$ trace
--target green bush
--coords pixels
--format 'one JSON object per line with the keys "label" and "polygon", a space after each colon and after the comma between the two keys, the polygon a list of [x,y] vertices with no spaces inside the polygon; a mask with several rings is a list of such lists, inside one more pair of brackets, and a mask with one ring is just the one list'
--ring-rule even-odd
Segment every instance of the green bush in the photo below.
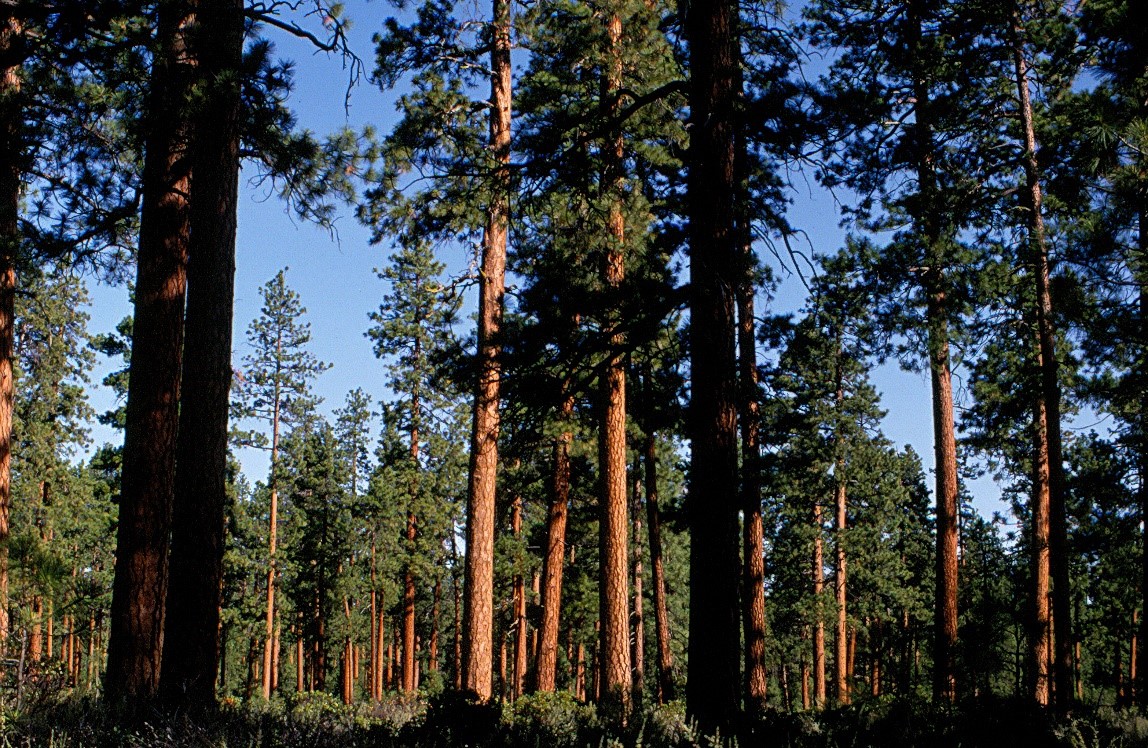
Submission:
{"label": "green bush", "polygon": [[525,748],[577,748],[586,745],[592,731],[597,729],[597,715],[594,706],[578,702],[569,692],[527,694],[514,702],[503,714],[503,728],[508,744]]}

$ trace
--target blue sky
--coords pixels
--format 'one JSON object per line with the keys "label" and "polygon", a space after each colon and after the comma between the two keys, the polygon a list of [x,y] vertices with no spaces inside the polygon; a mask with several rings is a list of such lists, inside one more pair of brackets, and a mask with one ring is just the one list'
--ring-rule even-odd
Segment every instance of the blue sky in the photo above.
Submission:
{"label": "blue sky", "polygon": [[[237,253],[234,362],[237,366],[247,351],[245,329],[260,310],[259,288],[283,267],[288,267],[288,284],[300,294],[312,329],[314,354],[333,365],[315,384],[327,412],[340,406],[347,391],[360,386],[377,401],[386,397],[382,364],[374,357],[370,341],[364,337],[370,312],[376,309],[386,289],[373,270],[386,264],[387,247],[369,245],[369,232],[356,221],[351,208],[342,208],[336,224],[337,239],[321,228],[292,219],[282,203],[266,188],[253,185],[251,172],[245,171],[241,183]],[[304,43],[269,28],[265,33],[276,42],[279,56],[296,61],[296,88],[291,98],[301,126],[321,134],[349,126],[356,130],[369,123],[386,132],[395,117],[394,97],[364,83],[352,91],[349,115],[343,106],[349,76],[338,57],[315,52]],[[930,470],[933,464],[931,410],[927,375],[902,371],[894,363],[881,366],[872,376],[889,414],[881,428],[897,445],[911,444]],[[814,252],[832,252],[844,242],[835,205],[830,195],[812,185],[812,180],[796,174],[790,223],[806,233]],[[369,71],[373,64],[370,36],[392,10],[386,2],[363,0],[347,4],[346,15],[354,21],[348,38]],[[93,287],[92,331],[109,331],[129,310],[126,288]],[[804,300],[804,288],[797,278],[779,270],[782,283],[770,312],[796,310]],[[981,512],[1000,510],[999,490],[986,478],[971,487]],[[262,479],[266,471],[266,457],[248,450],[239,456],[251,481]],[[440,258],[454,271],[465,266],[464,250],[456,249]],[[110,407],[110,393],[97,392],[93,401],[99,411]],[[97,443],[116,438],[111,432],[98,426],[92,433]]]}

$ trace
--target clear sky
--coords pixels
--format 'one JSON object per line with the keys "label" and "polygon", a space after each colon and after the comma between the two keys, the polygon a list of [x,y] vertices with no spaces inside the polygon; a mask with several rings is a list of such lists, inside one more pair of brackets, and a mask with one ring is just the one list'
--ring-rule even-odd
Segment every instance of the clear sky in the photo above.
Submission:
{"label": "clear sky", "polygon": [[[386,288],[373,270],[386,264],[387,247],[369,245],[369,232],[355,220],[352,208],[342,208],[337,223],[337,239],[324,230],[292,219],[283,205],[270,190],[252,183],[253,174],[245,169],[241,184],[238,238],[233,362],[238,367],[247,350],[245,330],[260,308],[259,288],[283,267],[288,267],[287,282],[301,297],[312,329],[314,354],[334,365],[315,382],[327,412],[340,406],[347,391],[360,386],[376,400],[387,399],[383,369],[364,334],[369,325],[368,314],[377,308]],[[369,122],[385,133],[395,118],[394,94],[384,94],[365,81],[352,91],[349,114],[343,107],[349,77],[340,59],[314,49],[272,28],[263,32],[275,42],[279,56],[296,62],[296,88],[291,97],[300,125],[321,135],[348,125],[357,130]],[[872,376],[889,414],[881,428],[898,445],[911,444],[930,471],[933,464],[931,408],[927,375],[904,372],[895,363],[882,366]],[[833,252],[844,242],[833,199],[804,176],[797,174],[792,195],[791,224],[808,234],[809,246],[814,252]],[[348,39],[369,70],[374,66],[370,36],[392,12],[390,4],[376,0],[358,0],[346,4],[346,16],[354,21]],[[93,287],[92,332],[110,331],[130,311],[125,288]],[[797,278],[779,269],[783,281],[770,312],[796,310],[804,300],[804,288]],[[986,478],[971,487],[979,508],[986,513],[1001,509],[998,489]],[[246,475],[253,481],[265,477],[267,461],[264,455],[247,451],[240,454]],[[456,248],[453,255],[440,257],[453,271],[465,266],[464,250]],[[110,407],[110,393],[95,392],[94,404],[100,411]],[[96,443],[116,439],[111,431],[98,426],[93,433]]]}

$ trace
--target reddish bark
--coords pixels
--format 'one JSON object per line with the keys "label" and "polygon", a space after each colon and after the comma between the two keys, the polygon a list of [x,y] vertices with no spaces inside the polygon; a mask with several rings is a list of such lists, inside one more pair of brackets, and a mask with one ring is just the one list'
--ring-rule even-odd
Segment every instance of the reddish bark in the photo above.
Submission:
{"label": "reddish bark", "polygon": [[174,480],[183,335],[186,260],[190,225],[188,135],[184,96],[192,76],[185,34],[191,19],[191,9],[183,2],[160,3],[158,40],[146,126],[142,206],[135,292],[134,321],[124,437],[122,478],[105,695],[112,702],[149,700],[157,695],[161,663]]}
{"label": "reddish bark", "polygon": [[467,509],[467,535],[464,607],[464,631],[462,677],[465,688],[484,700],[492,696],[491,680],[493,636],[493,572],[495,501],[498,461],[499,407],[501,372],[499,335],[502,319],[509,214],[511,119],[511,17],[509,0],[494,0],[492,8],[491,47],[490,149],[495,161],[493,196],[488,207],[483,239],[478,314],[478,376],[475,393]]}

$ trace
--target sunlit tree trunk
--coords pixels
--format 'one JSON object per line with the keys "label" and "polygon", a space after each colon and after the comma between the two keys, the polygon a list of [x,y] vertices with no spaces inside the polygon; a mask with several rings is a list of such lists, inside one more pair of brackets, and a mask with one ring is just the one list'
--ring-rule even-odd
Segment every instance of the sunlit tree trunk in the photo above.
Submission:
{"label": "sunlit tree trunk", "polygon": [[491,698],[493,630],[493,573],[495,502],[498,458],[499,410],[501,371],[499,334],[502,319],[510,196],[511,82],[510,0],[494,0],[492,5],[491,48],[490,149],[498,166],[494,174],[495,183],[484,229],[481,263],[478,320],[478,378],[475,393],[467,510],[464,615],[464,649],[462,672],[463,686],[483,700]]}
{"label": "sunlit tree trunk", "polygon": [[[565,428],[553,446],[553,462],[547,523],[547,546],[544,560],[541,601],[541,619],[535,681],[535,691],[552,692],[556,686],[558,646],[563,569],[565,558],[565,541],[570,482],[569,445],[573,434]],[[565,396],[562,408],[562,417],[565,423],[573,416],[573,397]]]}
{"label": "sunlit tree trunk", "polygon": [[823,532],[822,521],[822,507],[820,501],[815,501],[813,507],[812,529],[814,533],[813,538],[812,563],[811,567],[815,617],[812,628],[812,669],[814,706],[819,709],[824,708],[826,704],[826,672],[825,623],[820,613],[824,584]]}
{"label": "sunlit tree trunk", "polygon": [[[739,420],[742,461],[741,494],[743,534],[742,585],[743,589],[742,618],[745,653],[745,706],[748,713],[758,715],[765,711],[767,699],[767,683],[765,663],[766,621],[764,590],[764,532],[761,508],[761,487],[759,457],[759,432],[758,381],[754,311],[754,287],[747,279],[738,289],[738,355],[740,394]],[[747,247],[747,260],[751,252]]]}

